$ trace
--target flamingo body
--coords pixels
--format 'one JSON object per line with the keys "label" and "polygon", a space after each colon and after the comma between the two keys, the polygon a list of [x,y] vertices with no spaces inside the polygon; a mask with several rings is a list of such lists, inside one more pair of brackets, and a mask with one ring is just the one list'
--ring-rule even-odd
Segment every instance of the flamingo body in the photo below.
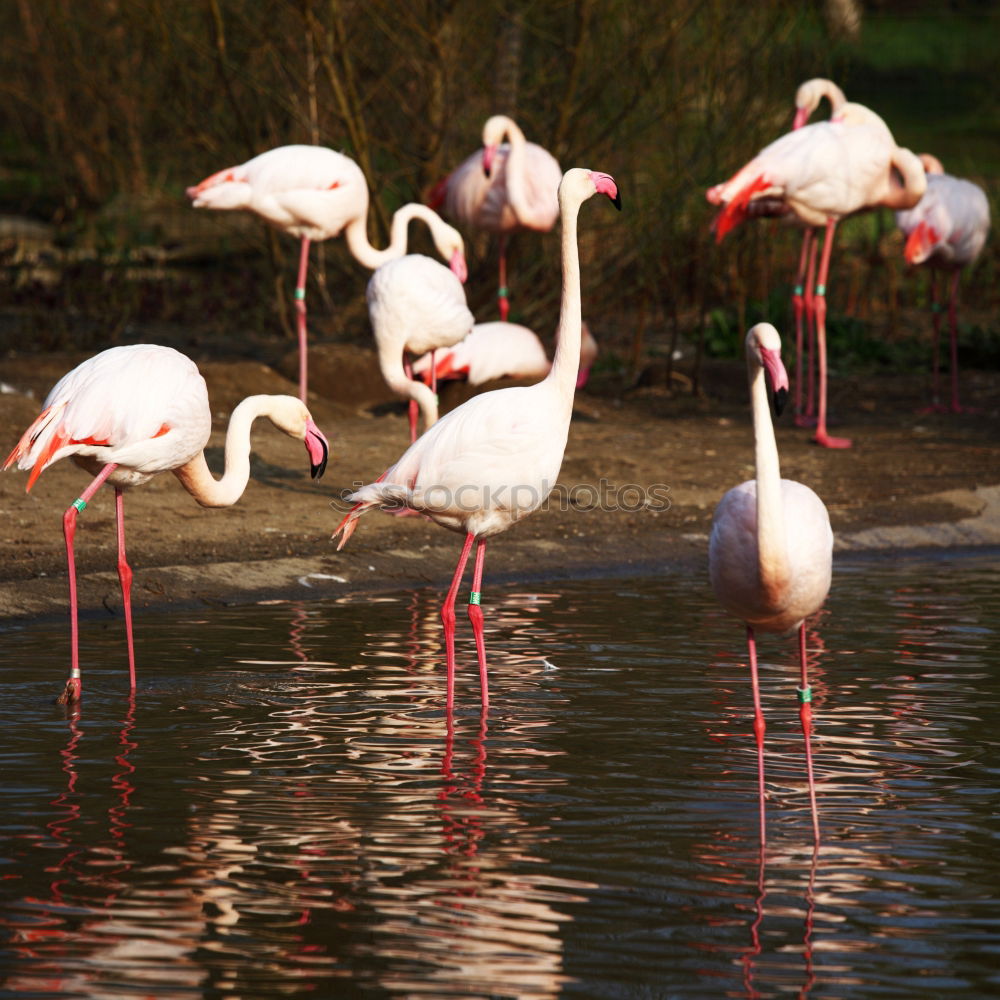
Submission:
{"label": "flamingo body", "polygon": [[[410,254],[381,266],[373,274],[367,286],[367,303],[382,373],[390,389],[410,400],[423,413],[426,429],[437,421],[438,407],[435,392],[412,377],[405,358],[456,345],[472,331],[475,319],[468,307],[463,285],[452,271],[426,256]],[[411,419],[411,440],[416,438],[416,413],[413,409]]]}
{"label": "flamingo body", "polygon": [[131,687],[136,688],[130,593],[132,574],[125,557],[123,490],[143,484],[160,472],[171,471],[202,506],[225,506],[235,503],[245,490],[250,474],[250,429],[255,417],[266,416],[283,432],[306,443],[314,478],[323,474],[330,446],[302,402],[294,397],[261,395],[245,398],[232,412],[226,439],[226,470],[219,481],[209,471],[203,450],[210,437],[212,420],[206,385],[195,363],[178,351],[157,345],[133,345],[111,348],[87,360],[60,379],[45,400],[42,411],[25,432],[2,466],[31,470],[27,490],[47,467],[67,456],[94,474],[92,482],[67,510],[63,519],[70,587],[71,641],[71,674],[61,701],[76,701],[80,696],[80,681],[74,543],[76,518],[105,481],[115,488],[118,535],[118,565],[125,615]]}
{"label": "flamingo body", "polygon": [[563,288],[555,358],[548,374],[540,383],[526,387],[509,387],[477,395],[444,416],[428,430],[378,479],[350,495],[355,505],[336,529],[342,548],[354,531],[359,517],[374,508],[421,513],[448,529],[465,533],[466,541],[442,613],[448,657],[448,709],[454,702],[454,600],[473,541],[478,542],[470,613],[476,638],[484,708],[489,704],[479,591],[486,541],[540,507],[556,483],[568,435],[580,357],[581,331],[581,295],[576,221],[581,204],[596,193],[605,193],[620,207],[617,185],[608,175],[578,168],[567,171],[559,188],[562,234]]}
{"label": "flamingo body", "polygon": [[988,200],[982,188],[970,181],[944,173],[927,173],[927,191],[915,207],[896,214],[896,223],[907,237],[905,255],[908,263],[915,265],[925,263],[942,268],[960,268],[971,264],[977,259],[985,244],[990,229],[990,213]]}

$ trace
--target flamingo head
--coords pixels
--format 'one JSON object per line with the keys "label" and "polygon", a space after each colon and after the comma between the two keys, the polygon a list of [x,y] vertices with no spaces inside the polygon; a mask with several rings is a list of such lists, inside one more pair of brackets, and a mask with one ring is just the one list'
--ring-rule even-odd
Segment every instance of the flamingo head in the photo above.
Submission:
{"label": "flamingo head", "polygon": [[939,235],[932,225],[922,221],[912,230],[907,239],[904,249],[904,256],[908,264],[917,265],[927,260],[933,253],[935,247],[939,241]]}
{"label": "flamingo head", "polygon": [[789,386],[788,375],[781,358],[781,343],[780,336],[774,326],[768,323],[758,323],[747,333],[746,344],[747,354],[763,368],[771,384],[773,394],[775,415],[780,416],[787,401]]}

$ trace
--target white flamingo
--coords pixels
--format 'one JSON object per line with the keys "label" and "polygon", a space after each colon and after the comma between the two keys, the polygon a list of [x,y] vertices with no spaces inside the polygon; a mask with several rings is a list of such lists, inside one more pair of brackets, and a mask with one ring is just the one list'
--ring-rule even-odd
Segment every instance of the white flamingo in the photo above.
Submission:
{"label": "white flamingo", "polygon": [[47,467],[67,456],[96,477],[66,511],[63,520],[69,577],[71,628],[71,671],[61,702],[78,701],[82,689],[78,650],[78,619],[74,540],[77,517],[106,480],[115,488],[118,541],[118,571],[122,592],[128,650],[131,690],[135,690],[135,664],[130,593],[132,573],[125,556],[123,490],[143,484],[159,472],[172,471],[199,504],[209,507],[231,506],[242,496],[250,476],[250,428],[256,417],[266,417],[281,431],[306,443],[313,479],[323,475],[330,447],[303,402],[291,396],[258,395],[245,398],[232,412],[226,437],[224,475],[217,481],[208,469],[203,450],[210,437],[212,421],[206,384],[193,360],[170,348],[156,345],[130,345],[111,348],[85,361],[60,379],[44,401],[42,412],[25,432],[2,466],[31,470],[27,490]]}
{"label": "white flamingo", "polygon": [[756,477],[726,492],[715,511],[709,545],[709,576],[715,595],[725,609],[746,623],[754,710],[754,729],[758,753],[760,835],[763,846],[765,839],[764,772],[764,721],[761,709],[756,656],[755,630],[784,633],[798,628],[801,683],[799,694],[814,837],[818,843],[819,831],[810,741],[811,697],[807,674],[805,619],[819,610],[830,591],[833,537],[825,504],[810,488],[798,482],[781,479],[777,446],[768,405],[765,371],[770,378],[778,413],[787,397],[788,379],[780,354],[781,342],[777,330],[765,322],[752,327],[745,340],[753,419]]}
{"label": "white flamingo", "polygon": [[539,508],[557,481],[568,435],[580,357],[581,297],[577,220],[580,205],[596,193],[606,194],[620,208],[617,184],[609,175],[576,167],[566,172],[559,188],[561,226],[562,296],[555,357],[548,376],[533,386],[504,388],[478,395],[445,415],[415,442],[378,480],[349,495],[355,505],[333,533],[341,536],[339,549],[349,540],[360,516],[375,507],[398,513],[411,511],[423,514],[444,527],[465,534],[465,541],[441,614],[446,640],[449,719],[453,708],[455,661],[455,598],[474,541],[477,545],[469,612],[476,641],[484,709],[489,703],[480,597],[486,541]]}

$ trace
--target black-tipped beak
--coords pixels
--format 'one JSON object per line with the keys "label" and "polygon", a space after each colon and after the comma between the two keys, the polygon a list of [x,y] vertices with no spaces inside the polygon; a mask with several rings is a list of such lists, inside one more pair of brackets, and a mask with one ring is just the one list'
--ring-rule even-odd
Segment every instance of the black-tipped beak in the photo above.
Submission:
{"label": "black-tipped beak", "polygon": [[618,211],[622,211],[622,200],[620,192],[616,192],[615,197],[610,199]]}
{"label": "black-tipped beak", "polygon": [[329,453],[329,445],[325,436],[310,419],[307,425],[305,437],[305,446],[310,457],[311,471],[311,478],[316,479],[321,478],[326,469]]}
{"label": "black-tipped beak", "polygon": [[327,443],[323,440],[322,447],[322,458],[320,462],[311,464],[311,479],[317,479],[322,477],[326,469],[328,458],[328,450]]}
{"label": "black-tipped beak", "polygon": [[780,388],[774,392],[774,409],[776,416],[780,416],[782,413],[787,401],[788,395],[788,390],[785,388]]}

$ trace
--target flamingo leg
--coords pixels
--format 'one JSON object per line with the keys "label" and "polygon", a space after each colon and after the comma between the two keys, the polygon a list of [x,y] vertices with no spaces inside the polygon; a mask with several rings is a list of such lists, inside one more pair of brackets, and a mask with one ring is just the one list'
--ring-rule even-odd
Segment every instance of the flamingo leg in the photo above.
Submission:
{"label": "flamingo leg", "polygon": [[951,413],[962,413],[962,408],[959,403],[957,341],[958,334],[957,321],[957,313],[960,272],[956,270],[951,281],[948,309],[950,333],[950,369],[951,391]]}
{"label": "flamingo leg", "polygon": [[753,726],[758,755],[759,820],[760,834],[760,844],[762,851],[766,843],[765,799],[764,770],[764,739],[766,727],[761,707],[755,638],[752,626],[747,625],[747,638],[754,708],[754,721]]}
{"label": "flamingo leg", "polygon": [[804,296],[807,262],[809,258],[809,251],[813,231],[810,227],[804,233],[795,285],[792,297],[792,303],[796,334],[796,384],[794,410],[795,420],[797,424],[802,412],[803,341]]}
{"label": "flamingo leg", "polygon": [[798,689],[800,719],[803,733],[814,843],[818,846],[820,839],[819,825],[811,747],[811,689],[808,682],[805,622],[799,626],[799,648],[801,679],[801,685]]}
{"label": "flamingo leg", "polygon": [[440,614],[445,634],[447,670],[447,717],[451,718],[454,706],[455,670],[455,600],[475,536],[468,532],[456,568],[451,585],[441,608]]}
{"label": "flamingo leg", "polygon": [[498,306],[501,320],[506,322],[509,314],[509,298],[507,282],[507,268],[506,264],[507,244],[507,234],[501,234],[499,241],[499,283],[497,295],[498,299]]}
{"label": "flamingo leg", "polygon": [[[418,405],[416,400],[411,398],[409,402],[408,411],[408,418],[411,444],[416,441],[417,435],[418,413]],[[407,378],[412,381],[413,379],[412,365],[409,359],[405,357],[404,362],[404,372]]]}
{"label": "flamingo leg", "polygon": [[805,319],[808,339],[807,387],[807,397],[805,413],[801,423],[805,426],[815,425],[816,351],[816,326],[815,281],[818,245],[818,240],[814,231],[810,246],[806,280],[805,305]]}
{"label": "flamingo leg", "polygon": [[56,701],[60,704],[73,704],[81,698],[82,684],[79,660],[78,604],[74,546],[76,523],[79,512],[83,510],[100,487],[118,465],[109,462],[65,512],[63,518],[63,530],[66,547],[69,587],[71,630],[71,664],[70,675],[63,692]]}
{"label": "flamingo leg", "polygon": [[482,707],[484,711],[489,708],[489,702],[484,631],[484,617],[480,602],[483,570],[486,546],[486,539],[480,539],[477,544],[472,586],[468,606],[468,615],[471,622],[475,639],[480,673]]}
{"label": "flamingo leg", "polygon": [[121,487],[115,487],[118,554],[117,564],[122,596],[127,641],[130,682],[130,692],[134,693],[136,684],[135,675],[135,663],[131,593],[133,574],[131,568],[126,560],[123,491]]}
{"label": "flamingo leg", "polygon": [[306,285],[310,245],[309,237],[303,237],[301,241],[300,257],[297,282],[295,290],[295,300],[297,331],[299,347],[299,396],[302,401],[306,402],[307,390],[307,360]]}
{"label": "flamingo leg", "polygon": [[933,333],[932,338],[932,380],[930,412],[936,412],[941,409],[940,400],[940,352],[941,306],[938,296],[938,277],[936,271],[932,271],[930,282],[930,306],[932,314]]}
{"label": "flamingo leg", "polygon": [[828,436],[826,428],[827,404],[827,366],[825,321],[826,315],[826,284],[836,224],[835,219],[827,221],[825,237],[815,292],[815,314],[818,368],[818,403],[817,426],[814,441],[824,447],[839,449],[851,447],[852,442],[848,439]]}

